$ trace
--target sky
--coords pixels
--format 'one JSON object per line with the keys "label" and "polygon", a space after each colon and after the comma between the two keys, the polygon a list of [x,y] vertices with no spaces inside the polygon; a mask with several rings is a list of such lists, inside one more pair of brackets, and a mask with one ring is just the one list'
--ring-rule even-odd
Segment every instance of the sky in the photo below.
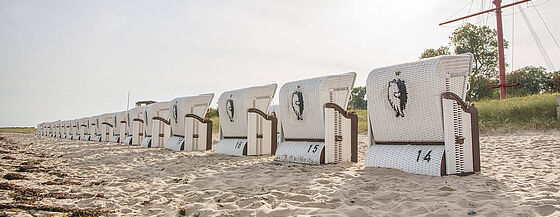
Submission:
{"label": "sky", "polygon": [[[425,49],[448,45],[451,32],[466,21],[496,27],[495,13],[443,26],[437,24],[447,20],[490,8],[490,0],[418,0],[392,1],[351,0],[201,0],[197,1],[149,0],[95,0],[87,1],[65,0],[0,0],[0,127],[13,126],[34,126],[40,122],[72,119],[127,110],[127,94],[130,90],[130,105],[139,100],[167,101],[177,97],[214,93],[213,108],[221,92],[252,86],[276,83],[279,89],[286,82],[325,75],[349,72],[357,72],[356,86],[364,86],[368,73],[374,68],[415,61]],[[510,49],[506,49],[507,72],[529,65],[547,67],[517,7],[504,9],[504,38],[510,42]],[[539,12],[556,40],[560,40],[560,0],[534,0],[532,4],[521,4],[556,68],[560,67],[560,50],[535,10]],[[503,4],[509,4],[514,0],[504,0]]]}

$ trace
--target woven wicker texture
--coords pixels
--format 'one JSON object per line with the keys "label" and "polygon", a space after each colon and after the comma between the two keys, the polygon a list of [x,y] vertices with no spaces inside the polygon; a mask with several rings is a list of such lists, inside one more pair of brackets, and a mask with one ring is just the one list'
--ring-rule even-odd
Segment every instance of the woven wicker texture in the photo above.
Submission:
{"label": "woven wicker texture", "polygon": [[209,106],[215,94],[211,93],[209,94],[204,94],[196,96],[182,97],[173,99],[170,103],[169,111],[170,115],[171,130],[173,135],[178,135],[184,137],[185,131],[185,116],[188,114],[194,114],[202,118],[205,118]]}
{"label": "woven wicker texture", "polygon": [[[325,130],[323,108],[324,104],[330,102],[335,103],[344,108],[346,108],[355,79],[357,73],[343,73],[345,74],[334,75],[314,78],[290,82],[283,85],[279,94],[279,107],[280,112],[279,119],[282,124],[284,137],[289,138],[323,139]],[[337,92],[342,89],[346,90],[346,94],[338,94],[334,97],[330,96],[333,91]]]}
{"label": "woven wicker texture", "polygon": [[230,155],[237,156],[242,156],[243,154],[243,150],[247,144],[247,139],[221,139],[216,145],[215,153],[220,154]]}
{"label": "woven wicker texture", "polygon": [[[369,75],[367,81],[368,115],[374,136],[376,141],[393,142],[401,142],[405,141],[416,142],[444,142],[441,94],[447,91],[453,92],[460,96],[465,96],[465,81],[453,84],[454,88],[447,90],[446,85],[446,78],[453,76],[469,76],[471,55],[458,55],[456,56],[445,56],[427,59],[415,62],[384,67],[373,70]],[[394,81],[403,81],[407,91],[398,91],[400,87]],[[398,97],[404,95],[407,97]]]}
{"label": "woven wicker texture", "polygon": [[321,152],[323,151],[325,144],[324,142],[308,142],[290,141],[286,141],[281,144],[278,148],[275,156],[275,160],[292,162],[308,164],[320,164],[320,160]]}
{"label": "woven wicker texture", "polygon": [[221,94],[218,100],[218,107],[220,122],[220,128],[222,137],[247,137],[247,110],[250,108],[256,108],[266,113],[267,112],[277,87],[276,83],[271,85],[258,86],[228,91]]}
{"label": "woven wicker texture", "polygon": [[172,136],[172,137],[168,139],[167,143],[165,145],[166,148],[175,151],[181,151],[183,147],[184,141],[184,139],[180,137],[176,136]]}
{"label": "woven wicker texture", "polygon": [[441,166],[444,149],[444,146],[440,145],[374,145],[369,148],[366,158],[365,166],[369,166],[391,168],[399,169],[406,172],[418,174],[437,176],[441,176]]}

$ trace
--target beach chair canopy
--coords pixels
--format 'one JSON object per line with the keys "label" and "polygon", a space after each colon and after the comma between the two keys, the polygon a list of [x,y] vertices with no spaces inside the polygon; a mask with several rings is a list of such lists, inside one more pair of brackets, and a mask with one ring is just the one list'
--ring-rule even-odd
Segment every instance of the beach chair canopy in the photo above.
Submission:
{"label": "beach chair canopy", "polygon": [[[356,141],[357,135],[357,120],[355,114],[349,114],[346,110],[355,79],[357,73],[345,73],[343,74],[326,76],[290,82],[283,85],[279,94],[279,119],[281,123],[283,141],[278,147],[276,155],[277,160],[311,164],[330,163],[336,163],[344,161],[357,161],[357,155]],[[326,144],[327,149],[323,150]]]}
{"label": "beach chair canopy", "polygon": [[[396,168],[407,172],[432,175],[454,174],[474,171],[473,146],[471,128],[471,114],[464,111],[471,107],[464,102],[473,58],[469,53],[464,55],[442,56],[409,63],[396,65],[375,69],[369,74],[367,82],[368,117],[370,140],[370,147],[366,160],[366,166],[372,166]],[[444,152],[447,162],[443,162]],[[475,144],[479,145],[477,137]]]}
{"label": "beach chair canopy", "polygon": [[[260,114],[267,116],[270,105],[275,93],[277,86],[275,83],[270,85],[258,86],[234,90],[222,93],[218,100],[218,108],[220,124],[220,140],[216,147],[216,153],[231,155],[247,155],[247,149],[249,121],[249,110],[254,110],[256,115]],[[249,155],[272,154],[270,144],[266,144],[262,153],[249,153]],[[254,135],[258,134],[256,125],[257,120],[255,115],[252,122],[255,126],[250,134]],[[270,135],[270,130],[267,130],[268,135]]]}
{"label": "beach chair canopy", "polygon": [[211,122],[205,118],[210,104],[215,94],[211,93],[209,94],[203,94],[196,96],[181,97],[171,100],[170,105],[170,123],[172,136],[166,143],[166,148],[177,151],[183,151],[206,150],[211,147]]}

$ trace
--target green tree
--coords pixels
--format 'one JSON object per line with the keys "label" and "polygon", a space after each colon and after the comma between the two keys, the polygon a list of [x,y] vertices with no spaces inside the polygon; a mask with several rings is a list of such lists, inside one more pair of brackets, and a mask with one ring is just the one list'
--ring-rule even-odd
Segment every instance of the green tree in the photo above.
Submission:
{"label": "green tree", "polygon": [[209,108],[208,112],[207,114],[208,118],[216,117],[219,116],[218,110],[213,108]]}
{"label": "green tree", "polygon": [[513,87],[508,87],[507,90],[509,96],[524,96],[533,94],[537,94],[547,92],[552,92],[554,87],[553,83],[553,74],[547,71],[544,67],[526,66],[526,67],[516,70],[506,78],[508,83],[513,83],[518,81],[519,78],[520,85]]}
{"label": "green tree", "polygon": [[439,56],[444,55],[449,55],[451,54],[450,50],[448,46],[441,46],[440,48],[436,49],[431,48],[427,49],[421,54],[420,59],[422,59]]}
{"label": "green tree", "polygon": [[367,100],[365,99],[366,93],[366,88],[364,87],[356,87],[352,89],[350,102],[349,103],[349,107],[352,109],[359,110],[363,110],[367,109]]}
{"label": "green tree", "polygon": [[[454,48],[455,54],[469,53],[473,54],[474,59],[472,76],[475,77],[481,75],[494,78],[498,71],[498,50],[497,31],[487,26],[478,26],[468,23],[456,29],[455,29],[451,36],[450,35],[451,44]],[[504,39],[504,49],[508,48],[508,42]]]}

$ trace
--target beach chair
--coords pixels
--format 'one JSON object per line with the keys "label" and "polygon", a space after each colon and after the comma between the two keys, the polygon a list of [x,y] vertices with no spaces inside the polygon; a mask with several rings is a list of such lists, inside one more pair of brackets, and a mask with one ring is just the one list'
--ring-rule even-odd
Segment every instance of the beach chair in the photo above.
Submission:
{"label": "beach chair", "polygon": [[127,137],[127,125],[128,127],[127,120],[127,111],[122,111],[120,112],[114,113],[114,122],[115,126],[113,129],[113,137],[111,138],[111,142],[119,143],[125,141],[122,141],[122,139]]}
{"label": "beach chair", "polygon": [[463,55],[443,56],[426,59],[414,62],[390,66],[375,69],[369,74],[366,85],[368,104],[369,149],[366,158],[365,166],[376,167],[394,168],[410,173],[438,176],[454,174],[468,174],[480,171],[480,158],[479,150],[477,110],[473,105],[464,102],[466,94],[473,58],[469,53]]}
{"label": "beach chair", "polygon": [[206,116],[209,106],[213,98],[214,94],[204,94],[195,96],[175,98],[170,103],[170,116],[171,136],[165,144],[165,148],[176,151],[195,151],[210,150],[212,147],[212,121],[208,120]]}
{"label": "beach chair", "polygon": [[79,124],[80,122],[80,130],[81,140],[84,141],[89,141],[91,136],[90,137],[89,126],[89,118],[81,118]]}
{"label": "beach chair", "polygon": [[89,118],[90,128],[90,132],[91,138],[90,136],[91,141],[100,142],[101,142],[101,119],[100,121],[101,116],[94,116]]}
{"label": "beach chair", "polygon": [[98,117],[97,116],[93,116],[88,118],[88,124],[89,122],[88,128],[89,134],[90,136],[89,141],[100,141],[100,136],[98,136],[98,130],[97,126],[99,125]]}
{"label": "beach chair", "polygon": [[50,131],[48,136],[51,137],[55,137],[56,133],[55,132],[55,122],[50,122],[49,125],[49,131]]}
{"label": "beach chair", "polygon": [[76,119],[72,120],[72,140],[80,140],[80,121],[79,119]]}
{"label": "beach chair", "polygon": [[147,148],[156,147],[162,147],[170,136],[171,132],[171,129],[169,125],[169,116],[170,102],[159,102],[146,106],[146,117],[145,136],[140,146]]}
{"label": "beach chair", "polygon": [[40,135],[41,129],[41,124],[43,123],[38,123],[36,126],[36,130],[35,134],[38,135]]}
{"label": "beach chair", "polygon": [[52,137],[53,137],[57,138],[59,134],[59,126],[60,128],[59,124],[60,125],[59,121],[55,121],[54,123],[53,121],[53,129],[54,129]]}
{"label": "beach chair", "polygon": [[346,111],[347,106],[356,77],[356,73],[346,73],[342,74],[327,76],[290,82],[283,85],[279,94],[280,118],[282,130],[282,141],[278,147],[275,160],[311,164],[321,164],[345,162],[357,162],[357,114]]}
{"label": "beach chair", "polygon": [[43,130],[44,123],[39,123],[38,125],[37,123],[36,134],[37,135],[38,135],[42,136],[43,132],[44,128]]}
{"label": "beach chair", "polygon": [[128,125],[128,136],[125,140],[125,144],[130,145],[140,145],[144,136],[145,114],[145,106],[138,106],[133,108],[128,111],[128,121],[127,119]]}
{"label": "beach chair", "polygon": [[69,123],[70,128],[69,129],[69,138],[67,139],[74,140],[76,136],[76,120],[70,120]]}
{"label": "beach chair", "polygon": [[62,137],[62,138],[67,139],[70,137],[70,125],[69,121],[66,120],[62,122],[63,124],[63,132],[64,130]]}
{"label": "beach chair", "polygon": [[220,123],[220,140],[216,145],[216,153],[236,156],[247,155],[257,155],[274,154],[277,146],[276,133],[277,120],[275,116],[267,114],[277,87],[276,83],[268,85],[252,87],[225,92],[218,98],[218,108]]}
{"label": "beach chair", "polygon": [[115,114],[113,113],[107,113],[100,115],[99,119],[101,124],[100,125],[101,141],[104,142],[109,142],[113,136],[114,130],[115,125],[116,127],[114,117],[115,119]]}

